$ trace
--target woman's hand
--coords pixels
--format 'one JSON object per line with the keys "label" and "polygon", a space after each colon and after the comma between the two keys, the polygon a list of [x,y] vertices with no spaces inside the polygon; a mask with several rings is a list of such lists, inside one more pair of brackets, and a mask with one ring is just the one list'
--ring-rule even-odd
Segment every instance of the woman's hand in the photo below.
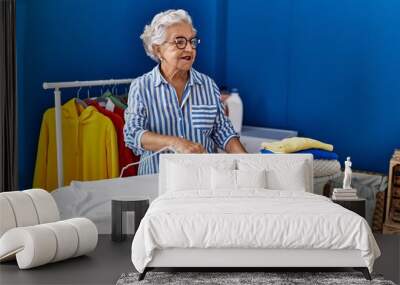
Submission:
{"label": "woman's hand", "polygon": [[182,138],[176,137],[174,141],[173,146],[176,152],[181,153],[204,153],[206,152],[204,148],[201,144],[190,141]]}
{"label": "woman's hand", "polygon": [[168,146],[174,148],[176,152],[183,153],[202,153],[206,152],[202,145],[179,137],[174,136],[162,135],[149,131],[143,133],[141,139],[141,143],[142,147],[146,150],[154,151],[158,151],[163,148]]}
{"label": "woman's hand", "polygon": [[225,148],[225,151],[228,153],[247,153],[246,149],[244,147],[241,143],[239,139],[236,137],[232,137],[228,142]]}

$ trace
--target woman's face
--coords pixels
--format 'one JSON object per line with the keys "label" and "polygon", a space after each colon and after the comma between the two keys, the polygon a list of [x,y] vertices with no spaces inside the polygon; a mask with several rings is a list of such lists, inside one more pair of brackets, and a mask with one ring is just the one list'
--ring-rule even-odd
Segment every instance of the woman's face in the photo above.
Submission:
{"label": "woman's face", "polygon": [[[165,43],[159,46],[159,55],[162,60],[162,65],[175,70],[187,71],[191,68],[196,56],[196,49],[193,48],[190,41],[192,39],[196,36],[195,32],[193,30],[191,25],[186,23],[179,23],[171,26],[166,29],[166,39]],[[181,49],[177,47],[176,41],[180,43],[182,48],[182,42],[184,42],[186,38],[187,43],[185,48]]]}

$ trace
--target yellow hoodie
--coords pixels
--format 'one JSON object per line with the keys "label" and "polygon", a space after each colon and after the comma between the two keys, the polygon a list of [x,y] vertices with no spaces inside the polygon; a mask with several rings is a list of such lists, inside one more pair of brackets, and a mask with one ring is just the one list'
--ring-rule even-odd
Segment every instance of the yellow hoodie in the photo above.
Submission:
{"label": "yellow hoodie", "polygon": [[[118,148],[115,128],[111,120],[97,111],[94,107],[90,106],[84,109],[75,103],[75,99],[72,99],[62,106],[63,159],[64,173],[64,185],[69,185],[72,180],[82,180],[82,181],[113,178],[118,176],[119,172]],[[38,146],[36,163],[33,183],[33,187],[46,189],[47,191],[51,191],[58,187],[57,174],[56,138],[55,131],[55,108],[50,108],[44,114],[41,127]]]}

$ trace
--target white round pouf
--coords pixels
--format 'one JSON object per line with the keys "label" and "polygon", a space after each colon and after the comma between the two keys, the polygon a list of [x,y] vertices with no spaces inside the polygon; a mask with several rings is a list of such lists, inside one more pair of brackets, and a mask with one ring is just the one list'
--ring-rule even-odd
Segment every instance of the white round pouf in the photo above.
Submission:
{"label": "white round pouf", "polygon": [[86,218],[78,218],[62,221],[58,221],[60,217],[57,205],[51,194],[44,190],[40,189],[29,189],[31,190],[6,192],[0,193],[0,262],[16,259],[20,269],[26,269],[35,267],[49,263],[55,262],[85,254],[95,249],[98,241],[98,232],[94,223]]}

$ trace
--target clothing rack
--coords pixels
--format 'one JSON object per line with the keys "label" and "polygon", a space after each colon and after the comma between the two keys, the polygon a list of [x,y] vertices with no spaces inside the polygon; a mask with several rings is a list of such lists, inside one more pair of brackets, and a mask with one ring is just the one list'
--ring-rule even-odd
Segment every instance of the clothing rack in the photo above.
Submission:
{"label": "clothing rack", "polygon": [[99,86],[113,85],[130,84],[134,79],[111,79],[109,80],[104,80],[82,81],[60,82],[44,82],[43,87],[45,90],[50,89],[54,89],[55,114],[56,130],[57,161],[58,187],[62,187],[64,183],[63,170],[63,153],[62,132],[61,99],[61,89],[67,88],[71,88]]}

